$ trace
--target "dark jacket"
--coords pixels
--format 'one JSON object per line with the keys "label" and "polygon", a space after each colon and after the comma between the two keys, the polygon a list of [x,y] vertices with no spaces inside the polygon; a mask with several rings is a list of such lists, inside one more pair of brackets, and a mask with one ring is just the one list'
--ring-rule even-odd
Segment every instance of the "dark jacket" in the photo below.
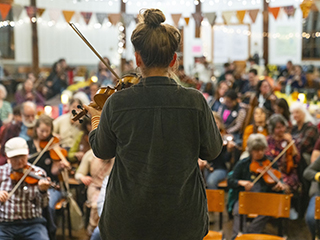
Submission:
{"label": "dark jacket", "polygon": [[201,240],[207,233],[208,225],[206,195],[202,177],[197,163],[198,159],[214,160],[221,152],[222,140],[211,111],[201,93],[197,90],[181,87],[173,80],[166,77],[150,77],[145,79],[141,79],[139,84],[127,89],[115,93],[109,98],[104,106],[98,128],[90,133],[89,140],[95,155],[100,158],[105,159],[115,157],[115,163],[109,179],[104,207],[100,221],[100,230],[102,239],[115,240],[140,240],[144,239],[163,240],[174,240],[178,239],[191,240]]}

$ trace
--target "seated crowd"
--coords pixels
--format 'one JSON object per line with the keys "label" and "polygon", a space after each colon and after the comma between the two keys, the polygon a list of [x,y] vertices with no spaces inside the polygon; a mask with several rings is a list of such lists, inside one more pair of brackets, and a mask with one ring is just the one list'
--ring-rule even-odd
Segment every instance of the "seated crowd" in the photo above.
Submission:
{"label": "seated crowd", "polygon": [[[292,194],[291,202],[290,219],[305,218],[312,235],[315,236],[315,222],[314,218],[315,198],[320,192],[317,182],[320,182],[320,137],[315,120],[301,102],[295,102],[289,106],[285,98],[276,98],[275,90],[284,90],[289,84],[291,90],[305,87],[307,82],[300,66],[293,66],[290,61],[277,79],[266,77],[259,79],[258,71],[252,68],[242,74],[238,73],[235,65],[228,63],[224,65],[225,71],[217,80],[204,82],[199,79],[187,76],[181,64],[173,77],[183,86],[195,88],[203,92],[222,136],[224,145],[220,154],[214,161],[199,160],[199,165],[208,189],[219,189],[219,183],[227,180],[229,190],[228,211],[234,222],[232,240],[236,237],[239,231],[238,195],[240,191],[269,192],[276,192]],[[28,74],[26,81],[18,86],[11,103],[5,100],[7,96],[7,89],[0,83],[0,171],[1,175],[0,186],[0,237],[20,237],[27,233],[35,239],[55,239],[57,226],[55,208],[61,199],[68,197],[68,177],[73,178],[85,187],[87,197],[86,204],[91,210],[87,230],[92,239],[100,239],[98,225],[105,188],[115,159],[102,160],[94,156],[88,140],[91,124],[89,118],[83,118],[82,122],[72,120],[73,114],[83,103],[83,97],[77,93],[84,93],[86,100],[91,101],[100,86],[115,86],[116,80],[105,66],[99,63],[96,73],[98,82],[86,81],[85,85],[77,89],[62,115],[54,119],[39,110],[46,105],[46,101],[60,96],[61,92],[69,87],[69,68],[64,59],[54,62],[50,75],[40,83],[33,74]],[[279,181],[273,185],[268,185],[262,178],[253,185],[253,180],[256,176],[250,168],[251,163],[260,163],[268,159],[272,161],[285,149],[286,153],[272,166],[282,174]],[[43,178],[35,184],[23,182],[16,192],[10,193],[15,180],[11,176],[10,172],[27,170],[36,159],[34,170],[40,171]],[[259,216],[252,221],[247,231],[257,233],[261,232],[269,218],[264,216]],[[126,73],[134,69],[129,61],[126,66]],[[61,188],[49,188],[51,183],[59,184]],[[23,228],[15,231],[18,222]],[[35,226],[40,227],[38,232],[33,231]],[[11,231],[4,231],[3,227],[8,227]],[[288,144],[293,144],[287,149]]]}

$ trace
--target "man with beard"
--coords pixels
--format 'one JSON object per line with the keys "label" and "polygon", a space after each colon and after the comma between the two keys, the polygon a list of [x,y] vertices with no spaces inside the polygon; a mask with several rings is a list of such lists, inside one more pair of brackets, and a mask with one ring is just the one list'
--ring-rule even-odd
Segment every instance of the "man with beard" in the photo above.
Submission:
{"label": "man with beard", "polygon": [[29,130],[34,127],[36,120],[35,118],[36,114],[36,106],[33,102],[29,101],[22,103],[19,113],[21,112],[21,119],[18,113],[14,114],[14,120],[9,123],[8,124],[3,126],[5,128],[1,130],[0,141],[0,165],[2,165],[6,163],[6,159],[4,149],[4,147],[3,147],[8,140],[14,137],[19,137],[17,136],[24,138],[26,141],[31,139],[29,135],[27,135],[33,132]]}
{"label": "man with beard", "polygon": [[21,108],[22,124],[20,130],[19,137],[21,137],[25,139],[27,141],[31,139],[31,136],[28,135],[31,134],[27,131],[34,127],[36,122],[36,106],[33,102],[29,101],[23,103]]}

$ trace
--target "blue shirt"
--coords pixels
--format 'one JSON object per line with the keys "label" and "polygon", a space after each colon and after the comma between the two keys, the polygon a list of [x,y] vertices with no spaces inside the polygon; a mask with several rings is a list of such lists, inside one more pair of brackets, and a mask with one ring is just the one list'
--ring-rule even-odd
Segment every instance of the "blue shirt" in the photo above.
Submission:
{"label": "blue shirt", "polygon": [[21,137],[27,141],[29,141],[31,139],[29,135],[27,133],[28,129],[22,122],[21,130],[19,136],[20,137]]}

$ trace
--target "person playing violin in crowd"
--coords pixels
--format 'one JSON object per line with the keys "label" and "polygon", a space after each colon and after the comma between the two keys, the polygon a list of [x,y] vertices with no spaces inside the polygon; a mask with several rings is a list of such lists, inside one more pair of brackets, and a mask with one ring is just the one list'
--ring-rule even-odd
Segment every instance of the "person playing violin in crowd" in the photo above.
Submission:
{"label": "person playing violin in crowd", "polygon": [[[26,180],[18,187],[11,197],[8,196],[20,179],[11,179],[12,173],[14,171],[19,171],[31,166],[28,162],[28,146],[26,141],[20,137],[16,137],[7,141],[5,145],[5,152],[8,159],[8,163],[0,167],[0,203],[0,239],[16,239],[45,240],[49,240],[48,233],[46,227],[46,221],[42,216],[42,209],[47,206],[49,200],[47,191],[50,185],[49,180],[46,178],[39,180],[37,184],[28,184]],[[42,176],[46,176],[45,171],[39,167],[33,166],[34,170],[41,172]]]}
{"label": "person playing violin in crowd", "polygon": [[[41,152],[41,143],[49,141],[52,137],[53,125],[53,120],[47,115],[44,114],[40,116],[35,125],[33,139],[28,141],[28,145],[31,156],[36,153]],[[36,165],[40,167],[45,170],[46,174],[50,177],[53,182],[58,183],[59,181],[58,175],[62,169],[66,168],[70,168],[70,163],[65,161],[59,161],[53,160],[50,154],[51,150],[44,153]],[[63,197],[61,191],[54,189],[49,189],[50,196],[49,205],[49,209],[50,225],[49,230],[51,236],[54,236],[56,231],[56,226],[54,222],[55,210],[55,206],[58,201]],[[33,162],[36,156],[29,158],[29,162]]]}
{"label": "person playing violin in crowd", "polygon": [[166,19],[163,13],[158,9],[147,9],[140,13],[140,22],[132,33],[131,40],[135,49],[135,55],[137,66],[141,68],[142,78],[139,83],[127,89],[118,91],[109,97],[104,106],[102,112],[91,107],[85,106],[92,117],[92,130],[88,138],[95,156],[102,159],[109,159],[115,156],[115,161],[106,193],[106,199],[99,224],[101,239],[118,240],[164,239],[168,240],[179,239],[203,239],[208,231],[208,219],[205,189],[198,164],[198,158],[212,160],[218,156],[221,150],[222,140],[211,111],[203,95],[197,90],[180,86],[169,76],[169,69],[174,66],[181,37],[179,30],[172,26],[163,23]]}
{"label": "person playing violin in crowd", "polygon": [[[237,162],[233,170],[233,172],[228,178],[228,185],[233,191],[234,197],[231,206],[233,205],[233,214],[234,218],[232,239],[235,239],[239,231],[240,227],[240,216],[238,210],[239,206],[238,201],[238,196],[240,191],[265,192],[279,192],[288,189],[286,185],[281,182],[281,179],[279,179],[272,184],[269,184],[265,182],[264,178],[260,178],[254,185],[253,181],[258,174],[251,169],[251,164],[257,162],[261,164],[268,159],[265,154],[268,146],[266,139],[264,135],[257,133],[259,134],[251,134],[247,142],[247,147],[250,155],[249,157]],[[254,218],[247,230],[248,233],[261,233],[263,229],[269,218],[270,217],[264,216],[259,216]]]}

